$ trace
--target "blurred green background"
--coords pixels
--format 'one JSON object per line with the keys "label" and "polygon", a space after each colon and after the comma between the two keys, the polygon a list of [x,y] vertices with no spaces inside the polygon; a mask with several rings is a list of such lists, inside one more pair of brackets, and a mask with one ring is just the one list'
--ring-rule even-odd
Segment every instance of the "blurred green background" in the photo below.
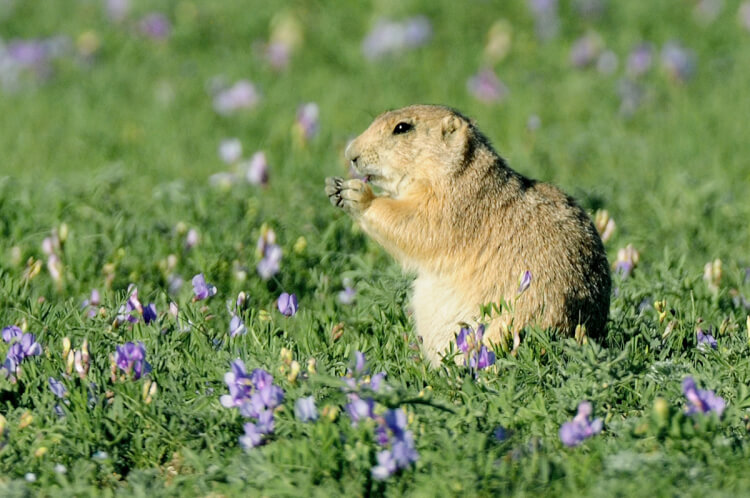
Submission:
{"label": "blurred green background", "polygon": [[[46,3],[3,0],[0,4],[0,36],[7,49],[13,41],[58,38],[61,53],[48,61],[42,77],[26,69],[18,82],[0,93],[0,172],[43,189],[48,182],[82,185],[119,174],[137,197],[148,193],[148,187],[163,182],[201,183],[224,168],[216,153],[221,139],[238,137],[246,151],[265,150],[271,168],[272,184],[282,182],[322,208],[321,180],[328,174],[343,172],[342,149],[381,111],[414,103],[438,103],[453,106],[474,118],[513,167],[530,176],[559,184],[589,208],[607,207],[631,241],[642,246],[662,244],[703,259],[750,247],[746,193],[750,178],[750,143],[745,126],[750,107],[746,94],[750,80],[750,31],[739,2],[668,0],[656,2],[621,2],[600,0],[491,2],[403,1],[196,2],[64,0]],[[385,19],[401,21],[424,15],[432,33],[426,43],[372,59],[365,56],[362,41]],[[262,94],[256,107],[222,116],[212,108],[212,86],[223,79],[225,86],[246,78]],[[506,97],[494,102],[479,101],[467,88],[467,81],[484,67],[494,72],[508,91]],[[291,132],[298,107],[308,101],[319,105],[320,133],[301,148]],[[693,70],[684,78],[675,77],[664,60],[664,46],[677,42],[690,56]],[[285,37],[284,30],[293,32],[288,64],[276,70],[266,57],[268,43]],[[651,68],[637,77],[627,75],[628,55],[642,43],[651,44]],[[588,34],[599,38],[589,65],[577,68],[571,61],[577,40]],[[143,18],[156,11],[170,24],[167,36],[155,37],[144,33]],[[491,29],[500,20],[505,56],[487,56]],[[551,33],[539,33],[550,8],[555,21]],[[623,98],[636,102],[632,111],[623,113]],[[120,16],[112,15],[112,8],[127,5]],[[603,68],[600,56],[606,51],[610,66]],[[534,131],[528,130],[530,116],[540,126]]]}

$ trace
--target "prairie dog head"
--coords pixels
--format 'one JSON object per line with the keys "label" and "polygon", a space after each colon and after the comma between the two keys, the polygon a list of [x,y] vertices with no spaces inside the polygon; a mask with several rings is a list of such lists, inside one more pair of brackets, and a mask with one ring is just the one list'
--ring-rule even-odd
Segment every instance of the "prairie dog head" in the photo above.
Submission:
{"label": "prairie dog head", "polygon": [[377,117],[369,127],[347,147],[345,155],[357,172],[373,185],[382,189],[388,196],[397,197],[416,183],[431,183],[462,167],[470,139],[471,125],[467,118],[446,107],[427,105],[415,105],[387,112]]}

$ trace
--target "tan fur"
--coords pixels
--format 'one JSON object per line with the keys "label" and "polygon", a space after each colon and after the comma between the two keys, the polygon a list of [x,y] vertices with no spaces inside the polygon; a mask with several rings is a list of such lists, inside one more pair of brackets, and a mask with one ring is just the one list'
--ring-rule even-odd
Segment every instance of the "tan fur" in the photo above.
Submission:
{"label": "tan fur", "polygon": [[[357,179],[328,178],[325,189],[333,204],[344,209],[407,270],[416,271],[412,301],[417,332],[423,341],[422,351],[433,366],[457,335],[461,322],[477,325],[481,305],[503,299],[513,304],[513,312],[490,322],[485,338],[492,342],[500,341],[511,323],[514,331],[532,323],[572,334],[578,324],[585,324],[589,336],[601,337],[605,332],[610,296],[610,273],[603,245],[587,214],[568,196],[553,185],[532,181],[509,168],[471,121],[447,107],[418,105],[384,113],[347,147],[346,155],[358,172],[370,178],[369,184]],[[529,269],[533,279],[527,291],[518,296],[519,275]],[[414,126],[406,133],[394,134],[394,128],[401,122]],[[380,188],[383,194],[375,195],[370,185]]]}

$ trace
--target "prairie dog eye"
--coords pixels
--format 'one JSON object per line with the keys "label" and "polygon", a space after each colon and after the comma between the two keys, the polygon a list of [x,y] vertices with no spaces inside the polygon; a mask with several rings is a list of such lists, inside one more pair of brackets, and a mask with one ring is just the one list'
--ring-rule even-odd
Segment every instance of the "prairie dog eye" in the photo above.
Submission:
{"label": "prairie dog eye", "polygon": [[406,133],[414,128],[415,127],[411,124],[406,122],[399,122],[394,129],[393,132],[394,135]]}

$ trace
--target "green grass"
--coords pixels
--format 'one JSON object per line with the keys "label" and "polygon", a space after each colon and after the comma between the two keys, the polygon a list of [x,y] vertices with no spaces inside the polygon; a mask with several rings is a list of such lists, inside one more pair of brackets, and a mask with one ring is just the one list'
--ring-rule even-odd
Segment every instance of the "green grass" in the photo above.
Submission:
{"label": "green grass", "polygon": [[[716,21],[703,26],[684,1],[610,2],[599,19],[583,19],[572,2],[562,1],[560,36],[548,43],[538,41],[526,2],[238,2],[135,2],[129,18],[119,26],[106,19],[99,1],[20,2],[0,1],[1,40],[65,35],[72,39],[71,52],[54,62],[53,76],[42,82],[27,74],[20,89],[0,93],[0,325],[25,324],[43,346],[43,355],[24,360],[19,382],[0,381],[0,412],[7,421],[0,442],[0,494],[6,495],[350,495],[640,495],[646,487],[653,495],[736,495],[749,487],[750,347],[745,323],[748,310],[732,298],[750,295],[745,269],[750,265],[750,160],[745,117],[750,115],[750,33],[737,23],[738,2],[728,0]],[[347,173],[342,148],[381,111],[413,103],[446,103],[472,116],[515,170],[560,185],[590,211],[607,208],[618,226],[606,249],[613,262],[619,248],[631,243],[640,251],[641,263],[628,279],[615,276],[608,338],[601,344],[579,345],[543,330],[526,330],[517,356],[498,351],[497,368],[474,377],[453,363],[432,371],[422,361],[407,308],[410,277],[325,199],[323,178]],[[337,385],[357,350],[365,352],[372,372],[385,371],[392,390],[380,398],[382,405],[405,407],[421,458],[416,465],[381,483],[369,477],[377,449],[371,426],[353,427],[345,414],[305,424],[294,419],[294,400],[314,394],[319,409],[344,406],[345,398]],[[244,419],[218,402],[227,389],[222,378],[235,358],[271,371],[287,395],[268,444],[246,452],[238,444]],[[428,45],[382,61],[363,58],[360,43],[381,15],[398,19],[418,14],[429,17],[435,34]],[[514,27],[510,54],[493,68],[511,92],[504,102],[486,105],[468,94],[465,81],[482,66],[482,50],[491,24],[502,17]],[[271,167],[267,189],[239,183],[226,190],[209,186],[209,175],[230,169],[216,155],[221,139],[240,137],[246,156],[264,149]],[[274,72],[255,49],[279,12],[299,18],[305,39],[285,71]],[[118,344],[143,340],[159,389],[151,404],[142,400],[143,381],[110,381],[110,355]],[[629,50],[645,39],[656,47],[654,68],[638,79],[646,97],[632,117],[621,116],[617,88]],[[229,82],[250,78],[264,93],[258,108],[223,117],[214,112],[207,87],[220,74]],[[614,75],[569,66],[572,42],[589,30],[596,30],[621,61]],[[557,432],[586,398],[604,421],[604,431],[575,448],[563,448]],[[685,417],[680,382],[688,374],[729,403],[723,417]],[[24,278],[28,258],[44,263],[41,241],[64,223],[69,233],[60,253],[65,273],[57,285],[45,268],[31,280]],[[684,84],[671,80],[658,64],[660,46],[675,39],[696,53],[696,74]],[[157,324],[111,327],[130,283],[136,284],[143,303],[154,302],[161,315]],[[275,230],[284,254],[279,275],[266,282],[256,275],[256,245],[263,223]],[[62,337],[70,337],[75,348],[88,338],[92,364],[87,379],[63,378]],[[320,105],[320,134],[304,145],[292,133],[297,106],[311,100]],[[174,22],[170,39],[159,43],[137,35],[137,19],[154,8]],[[227,305],[241,291],[248,293],[247,334],[230,339]],[[282,347],[304,366],[315,357],[318,373],[291,382],[280,372]],[[193,303],[189,279],[201,271],[219,292],[207,301]],[[300,296],[300,313],[287,319],[276,311],[275,300],[283,290]],[[711,292],[702,278],[704,263],[719,257],[724,263],[718,292]],[[90,319],[79,306],[94,287],[102,291],[105,315]],[[92,29],[101,45],[90,61],[76,54],[75,40]],[[696,349],[698,319],[717,336],[717,350]],[[60,418],[47,378],[62,379],[69,392]],[[354,282],[358,299],[348,307],[335,299],[346,277]],[[192,329],[184,333],[165,312],[173,300]],[[187,251],[179,224],[198,230],[201,243]],[[172,271],[187,280],[179,295],[169,297],[167,278]],[[652,303],[664,298],[670,313],[661,324]],[[539,115],[542,126],[533,134],[525,128],[529,115]],[[498,442],[492,434],[501,425],[510,437]],[[658,397],[667,401],[667,413],[653,409]],[[343,322],[343,334],[335,341],[330,331]],[[176,255],[176,268],[166,269],[169,255]],[[295,251],[300,236],[308,245]]]}

